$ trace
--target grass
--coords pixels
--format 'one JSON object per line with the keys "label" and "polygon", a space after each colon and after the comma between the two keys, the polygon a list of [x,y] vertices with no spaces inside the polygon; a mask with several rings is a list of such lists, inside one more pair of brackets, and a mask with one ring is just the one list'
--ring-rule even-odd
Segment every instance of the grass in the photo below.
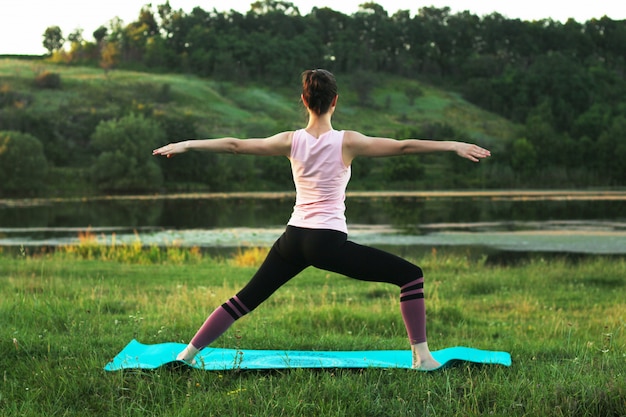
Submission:
{"label": "grass", "polygon": [[[72,104],[87,108],[103,108],[133,101],[140,105],[155,105],[155,110],[198,117],[199,134],[211,137],[218,135],[246,135],[250,124],[267,125],[276,128],[292,129],[304,124],[304,113],[299,105],[298,70],[294,71],[294,84],[278,87],[265,85],[228,83],[186,75],[149,73],[126,70],[114,70],[106,74],[100,68],[57,65],[45,60],[27,60],[0,58],[0,88],[32,95],[38,111],[45,112]],[[425,122],[447,122],[460,131],[471,135],[470,139],[493,144],[507,142],[516,135],[516,126],[496,115],[479,109],[462,99],[458,95],[412,79],[379,75],[376,88],[371,93],[372,107],[363,107],[351,86],[354,82],[349,76],[338,76],[340,88],[340,105],[335,116],[337,128],[362,130],[365,134],[394,136],[397,131],[407,126],[415,127]],[[33,85],[34,76],[44,71],[59,73],[63,87],[59,90],[40,90]],[[411,106],[405,93],[408,87],[419,87],[423,93]],[[168,89],[170,101],[157,103],[160,92],[165,85]]]}
{"label": "grass", "polygon": [[[171,248],[156,256],[156,249],[118,244],[115,249],[96,249],[86,236],[78,246],[47,254],[0,255],[0,416],[147,416],[458,416],[481,415],[537,416],[617,416],[626,415],[626,338],[624,331],[626,280],[626,261],[622,258],[586,258],[577,262],[537,258],[514,266],[495,266],[460,256],[444,256],[435,252],[416,261],[426,270],[429,337],[432,349],[461,345],[512,352],[512,367],[460,365],[432,373],[388,369],[209,372],[187,369],[162,368],[151,372],[103,372],[103,366],[133,337],[144,343],[187,342],[208,313],[240,288],[254,271],[262,251],[240,252],[231,259],[214,259],[186,249]],[[399,313],[398,290],[385,284],[362,283],[310,268],[280,290],[259,309],[237,323],[214,345],[223,347],[332,350],[407,349],[406,336]]]}
{"label": "grass", "polygon": [[[42,193],[49,195],[83,196],[98,193],[88,174],[91,159],[98,156],[89,144],[97,122],[133,113],[139,113],[165,123],[169,141],[190,137],[207,138],[227,136],[242,137],[265,137],[280,131],[298,129],[306,124],[306,114],[299,101],[299,70],[295,70],[293,81],[279,86],[257,82],[233,83],[182,74],[165,74],[116,69],[105,73],[101,68],[59,65],[47,60],[27,60],[0,58],[0,105],[9,117],[14,117],[43,142],[51,170],[48,186]],[[333,117],[333,125],[337,130],[348,129],[361,131],[367,135],[404,138],[415,134],[429,139],[435,126],[444,125],[453,128],[460,139],[475,142],[490,149],[494,154],[501,153],[519,133],[519,126],[496,115],[480,109],[460,97],[458,93],[434,86],[422,80],[385,75],[378,76],[367,105],[357,96],[354,76],[340,74],[338,78],[340,102]],[[356,162],[354,179],[351,186],[356,189],[424,189],[483,188],[500,176],[490,174],[490,163],[474,166],[456,157],[454,165],[441,155],[420,156],[421,174],[408,175],[406,181],[389,181],[384,177],[389,161],[378,159],[363,159]],[[231,155],[215,155],[216,166],[223,166],[221,173],[208,183],[200,179],[179,181],[167,180],[164,189],[223,190],[235,184],[240,189],[252,190],[263,189],[283,190],[291,188],[289,181],[272,178],[271,182],[239,181],[236,172],[273,172],[275,168],[270,162],[247,158],[243,169],[235,164]],[[46,72],[60,76],[60,88],[50,89],[37,88],[34,81],[38,74]],[[54,152],[56,140],[68,142],[69,153]],[[412,101],[405,92],[417,88],[423,93]],[[53,130],[49,125],[60,126],[55,138],[45,133]],[[191,127],[181,133],[175,125]],[[451,139],[442,133],[437,139]]]}

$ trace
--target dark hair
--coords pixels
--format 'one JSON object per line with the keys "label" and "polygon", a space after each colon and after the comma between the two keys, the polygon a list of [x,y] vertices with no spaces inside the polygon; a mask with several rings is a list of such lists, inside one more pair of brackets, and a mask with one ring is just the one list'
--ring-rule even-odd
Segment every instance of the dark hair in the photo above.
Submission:
{"label": "dark hair", "polygon": [[318,115],[325,114],[329,109],[332,102],[337,95],[337,84],[334,75],[329,71],[321,69],[307,70],[302,73],[302,94],[310,109]]}

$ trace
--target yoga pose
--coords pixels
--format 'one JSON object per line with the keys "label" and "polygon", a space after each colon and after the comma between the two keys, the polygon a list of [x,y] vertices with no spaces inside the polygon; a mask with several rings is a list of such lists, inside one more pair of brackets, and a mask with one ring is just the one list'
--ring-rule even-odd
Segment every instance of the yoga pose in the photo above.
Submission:
{"label": "yoga pose", "polygon": [[463,157],[476,162],[491,155],[489,151],[473,144],[454,141],[438,141],[411,139],[401,140],[366,136],[354,131],[338,131],[333,129],[331,119],[337,104],[337,85],[334,75],[324,69],[306,70],[302,75],[302,101],[308,112],[308,125],[303,129],[279,133],[271,137],[250,139],[225,138],[183,141],[166,145],[153,151],[153,155],[173,156],[191,150],[225,153],[288,157],[290,161],[296,190],[296,201],[285,231],[273,245],[263,263],[246,286],[226,302],[212,312],[184,350],[176,358],[180,360],[191,361],[201,349],[210,344],[226,331],[233,323],[256,308],[285,283],[309,266],[335,272],[358,280],[391,283],[400,288],[400,310],[410,340],[414,368],[426,370],[438,368],[440,364],[433,358],[427,344],[423,273],[421,268],[395,255],[347,240],[348,234],[345,215],[345,192],[351,173],[351,164],[355,157],[379,157],[441,151],[452,151]]}

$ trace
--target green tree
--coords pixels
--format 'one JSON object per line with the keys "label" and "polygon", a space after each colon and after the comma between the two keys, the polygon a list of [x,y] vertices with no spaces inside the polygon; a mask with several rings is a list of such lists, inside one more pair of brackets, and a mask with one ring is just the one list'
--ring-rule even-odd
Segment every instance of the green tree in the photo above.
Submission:
{"label": "green tree", "polygon": [[299,10],[293,3],[285,1],[277,0],[260,0],[251,4],[251,12],[261,15],[273,13],[277,12],[277,13],[286,15],[299,16]]}
{"label": "green tree", "polygon": [[72,43],[82,44],[84,42],[83,33],[83,29],[78,28],[68,35],[68,40]]}
{"label": "green tree", "polygon": [[67,39],[70,44],[70,51],[69,55],[72,62],[79,62],[89,57],[87,51],[89,51],[88,43],[85,40],[83,36],[83,29],[78,28],[69,34]]}
{"label": "green tree", "polygon": [[357,35],[354,30],[353,19],[346,15],[328,8],[318,8],[314,7],[310,15],[305,18],[307,25],[313,32],[318,44],[322,47],[322,58],[319,62],[323,63],[324,67],[337,72],[345,72],[350,71],[356,67],[356,61],[358,58],[358,51],[355,50],[353,42]]}
{"label": "green tree", "polygon": [[61,49],[65,41],[62,32],[61,28],[58,26],[49,26],[45,31],[43,35],[43,46],[47,49],[50,54]]}
{"label": "green tree", "polygon": [[450,72],[449,64],[452,57],[453,39],[451,31],[447,28],[450,16],[450,7],[445,7],[440,9],[433,7],[422,7],[416,17],[416,26],[420,26],[422,39],[417,42],[422,44],[414,52],[420,54],[424,54],[422,71],[427,75],[438,76],[448,75]]}
{"label": "green tree", "polygon": [[131,114],[116,120],[104,121],[99,123],[91,138],[93,147],[100,152],[91,171],[93,180],[99,189],[103,191],[133,192],[138,191],[151,191],[159,189],[163,181],[162,171],[158,163],[151,155],[151,151],[165,141],[165,136],[158,122]]}
{"label": "green tree", "polygon": [[93,32],[93,36],[97,44],[100,45],[107,35],[108,31],[108,30],[105,26],[101,26]]}
{"label": "green tree", "polygon": [[153,42],[153,39],[158,36],[159,28],[150,5],[144,5],[141,10],[137,21],[131,23],[124,27],[121,33],[121,50],[124,55],[126,60],[136,62],[141,61],[145,52],[147,45]]}
{"label": "green tree", "polygon": [[623,185],[626,181],[626,145],[624,138],[626,135],[626,116],[619,116],[614,118],[609,128],[600,135],[597,146],[598,150],[595,157],[601,161],[602,165],[600,169],[606,185]]}
{"label": "green tree", "polygon": [[44,188],[48,170],[47,160],[44,155],[42,143],[37,138],[29,134],[13,131],[0,131],[0,195],[32,195]]}
{"label": "green tree", "polygon": [[105,42],[102,46],[100,52],[100,61],[99,63],[100,67],[104,69],[106,75],[108,71],[116,67],[119,61],[119,51],[116,43],[112,42]]}
{"label": "green tree", "polygon": [[510,156],[511,160],[511,166],[518,175],[520,179],[524,180],[532,177],[535,172],[537,165],[537,153],[532,143],[527,138],[520,138],[513,142]]}
{"label": "green tree", "polygon": [[405,91],[405,95],[407,98],[409,102],[409,106],[413,106],[415,102],[416,98],[417,98],[423,95],[423,91],[422,90],[419,86],[414,84],[411,84],[406,87]]}
{"label": "green tree", "polygon": [[395,66],[395,59],[397,52],[399,46],[395,40],[399,32],[383,7],[373,2],[368,2],[359,5],[359,11],[352,16],[358,42],[352,46],[359,52],[357,64],[360,68],[377,72],[380,71],[388,71]]}
{"label": "green tree", "polygon": [[424,166],[420,159],[413,156],[399,156],[392,158],[385,159],[383,174],[385,180],[395,182],[400,182],[413,183],[417,180],[422,178],[425,172]]}
{"label": "green tree", "polygon": [[368,71],[361,71],[356,72],[350,81],[350,88],[357,93],[359,105],[363,107],[368,107],[372,105],[372,94],[375,88],[377,88],[379,83],[379,78],[376,73]]}

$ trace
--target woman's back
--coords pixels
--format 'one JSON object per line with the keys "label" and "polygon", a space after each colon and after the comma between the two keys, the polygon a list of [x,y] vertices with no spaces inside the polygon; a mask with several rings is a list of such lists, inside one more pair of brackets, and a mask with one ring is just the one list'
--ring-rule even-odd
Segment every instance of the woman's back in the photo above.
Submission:
{"label": "woman's back", "polygon": [[350,167],[344,164],[342,155],[343,131],[329,130],[317,138],[308,133],[304,128],[295,132],[293,136],[290,157],[292,172],[297,194],[294,209],[289,224],[294,226],[318,229],[329,229],[347,232],[345,214],[345,192],[351,173]]}

